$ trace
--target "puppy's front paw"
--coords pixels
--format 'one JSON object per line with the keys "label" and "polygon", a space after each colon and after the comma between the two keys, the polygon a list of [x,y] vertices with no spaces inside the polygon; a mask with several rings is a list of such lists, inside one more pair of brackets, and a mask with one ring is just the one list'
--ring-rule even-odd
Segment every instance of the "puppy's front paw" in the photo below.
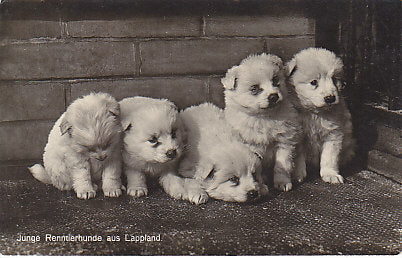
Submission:
{"label": "puppy's front paw", "polygon": [[147,187],[129,187],[127,190],[127,195],[135,197],[147,196],[148,194],[148,192]]}
{"label": "puppy's front paw", "polygon": [[269,190],[268,186],[264,184],[260,184],[259,187],[259,192],[261,196],[263,196],[268,195],[269,191]]}
{"label": "puppy's front paw", "polygon": [[118,197],[122,195],[122,189],[120,188],[116,188],[118,189],[110,189],[102,190],[104,191],[104,195],[107,197]]}
{"label": "puppy's front paw", "polygon": [[53,185],[57,188],[62,191],[69,190],[73,189],[72,188],[72,185],[62,182],[54,182]]}
{"label": "puppy's front paw", "polygon": [[341,184],[345,181],[344,180],[342,176],[338,174],[339,175],[330,175],[322,176],[322,180],[325,182],[333,184]]}
{"label": "puppy's front paw", "polygon": [[204,190],[200,189],[193,189],[188,192],[188,200],[192,203],[196,204],[196,205],[205,203],[208,201],[209,197],[207,193]]}
{"label": "puppy's front paw", "polygon": [[279,190],[282,191],[290,191],[292,188],[292,184],[290,179],[289,176],[282,174],[274,174],[274,187]]}
{"label": "puppy's front paw", "polygon": [[306,170],[302,170],[300,171],[296,171],[294,175],[294,180],[299,183],[300,183],[305,179],[307,175]]}
{"label": "puppy's front paw", "polygon": [[84,190],[78,191],[76,192],[77,196],[77,198],[82,199],[90,199],[95,197],[96,195],[96,191],[93,189],[89,190]]}
{"label": "puppy's front paw", "polygon": [[275,182],[274,187],[277,189],[281,191],[282,191],[286,192],[291,190],[292,188],[292,183],[276,183]]}

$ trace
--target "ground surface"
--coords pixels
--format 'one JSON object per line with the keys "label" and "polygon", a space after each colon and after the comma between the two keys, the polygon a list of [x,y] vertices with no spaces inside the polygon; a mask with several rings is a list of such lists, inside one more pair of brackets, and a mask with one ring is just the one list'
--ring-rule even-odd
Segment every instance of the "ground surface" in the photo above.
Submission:
{"label": "ground surface", "polygon": [[[0,191],[2,195],[0,202],[0,254],[40,254],[44,255],[157,254],[397,254],[401,252],[401,185],[380,175],[367,171],[361,171],[347,176],[345,185],[329,185],[314,176],[288,193],[278,193],[273,191],[269,198],[253,204],[237,204],[211,200],[205,205],[196,206],[186,202],[171,199],[158,188],[151,191],[148,197],[135,199],[124,196],[116,199],[104,198],[100,191],[95,199],[85,201],[77,199],[72,192],[61,192],[52,187],[35,181],[24,167],[2,166],[0,170]],[[102,242],[55,242],[45,241],[46,234],[59,235],[97,235],[102,237]],[[160,235],[160,241],[138,243],[125,241],[125,234],[136,236],[145,235]],[[42,239],[36,243],[16,241],[20,235],[38,236]],[[107,236],[120,237],[121,242],[107,242]]]}

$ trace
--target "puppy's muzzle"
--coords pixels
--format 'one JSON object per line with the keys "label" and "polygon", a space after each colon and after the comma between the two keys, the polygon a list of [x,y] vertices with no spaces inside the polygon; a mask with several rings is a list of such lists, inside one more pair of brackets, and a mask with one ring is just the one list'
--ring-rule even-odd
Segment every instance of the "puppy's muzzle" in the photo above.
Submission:
{"label": "puppy's muzzle", "polygon": [[332,104],[336,101],[336,97],[334,95],[330,95],[325,97],[324,96],[324,100],[326,104],[330,105]]}
{"label": "puppy's muzzle", "polygon": [[166,156],[170,159],[172,159],[176,158],[177,154],[177,153],[176,149],[171,149],[166,152]]}
{"label": "puppy's muzzle", "polygon": [[256,200],[259,196],[258,191],[254,190],[251,190],[247,192],[247,201],[251,201]]}

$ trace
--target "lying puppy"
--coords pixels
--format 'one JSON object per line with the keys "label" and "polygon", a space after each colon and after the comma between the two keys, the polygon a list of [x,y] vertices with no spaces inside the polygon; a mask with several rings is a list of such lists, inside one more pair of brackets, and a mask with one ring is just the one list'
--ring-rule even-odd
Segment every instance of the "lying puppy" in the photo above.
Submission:
{"label": "lying puppy", "polygon": [[250,151],[249,147],[237,140],[232,133],[230,127],[226,122],[222,110],[210,103],[206,103],[201,105],[189,108],[180,113],[187,130],[188,136],[188,144],[186,145],[185,154],[180,164],[179,173],[184,176],[197,179],[210,197],[226,201],[239,202],[253,201],[260,196],[268,193],[268,187],[264,185],[261,175],[261,162],[257,155]]}
{"label": "lying puppy", "polygon": [[44,183],[52,184],[57,188],[61,190],[70,190],[73,188],[76,193],[78,198],[83,199],[93,198],[96,195],[97,185],[93,183],[102,179],[102,188],[105,196],[112,197],[117,197],[122,194],[121,187],[121,137],[120,110],[117,102],[111,95],[104,93],[92,93],[74,101],[67,109],[65,113],[58,119],[50,133],[43,157],[44,167],[38,164],[28,168],[35,178]]}
{"label": "lying puppy", "polygon": [[194,180],[186,179],[177,176],[178,162],[182,154],[186,136],[178,112],[177,107],[170,101],[163,99],[155,99],[143,97],[134,97],[124,99],[120,102],[122,122],[124,132],[124,145],[123,152],[124,170],[127,177],[127,194],[131,196],[138,197],[143,196],[148,194],[145,173],[149,175],[159,177],[159,182],[166,192],[172,197],[176,199],[184,199],[197,204],[205,202],[208,198],[207,194],[204,192]]}
{"label": "lying puppy", "polygon": [[298,153],[298,166],[303,168],[296,171],[305,171],[305,154],[308,154],[308,160],[316,164],[320,163],[320,175],[325,182],[334,183],[343,183],[343,178],[339,173],[339,164],[350,160],[354,154],[354,141],[352,138],[352,127],[351,116],[341,95],[340,91],[343,86],[341,81],[343,68],[342,61],[331,52],[327,50],[319,48],[310,48],[302,51],[295,55],[293,59],[287,64],[287,72],[289,77],[288,84],[290,90],[295,97],[294,103],[300,114],[303,124],[304,134],[307,140],[301,143]]}
{"label": "lying puppy", "polygon": [[286,96],[285,83],[282,67],[282,62],[280,58],[276,56],[267,54],[252,55],[243,60],[239,66],[235,66],[228,70],[225,77],[221,81],[224,87],[225,99],[226,107],[224,111],[226,120],[238,134],[243,142],[247,143],[255,152],[263,156],[263,163],[264,167],[268,167],[274,164],[274,186],[278,189],[284,191],[289,191],[292,187],[291,178],[291,174],[294,167],[293,159],[295,155],[295,147],[300,137],[301,125],[296,111]]}

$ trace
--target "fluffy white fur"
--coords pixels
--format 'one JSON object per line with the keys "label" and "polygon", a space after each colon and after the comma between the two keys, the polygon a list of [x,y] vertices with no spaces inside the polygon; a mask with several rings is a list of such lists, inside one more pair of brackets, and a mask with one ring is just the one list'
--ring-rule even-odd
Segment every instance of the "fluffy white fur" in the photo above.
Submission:
{"label": "fluffy white fur", "polygon": [[291,175],[294,165],[295,148],[300,136],[301,128],[297,112],[287,98],[281,59],[277,56],[266,54],[252,55],[243,60],[239,66],[235,66],[228,70],[225,77],[221,80],[224,87],[225,99],[226,106],[224,111],[226,120],[238,134],[242,140],[250,146],[253,150],[261,155],[264,159],[263,163],[264,167],[268,167],[274,164],[274,185],[277,189],[288,191],[292,188]]}
{"label": "fluffy white fur", "polygon": [[197,204],[206,202],[208,198],[207,194],[201,189],[195,180],[182,178],[177,175],[178,163],[183,151],[186,137],[177,108],[173,103],[165,99],[155,99],[143,97],[133,97],[124,99],[120,102],[122,122],[124,132],[124,145],[123,152],[124,170],[127,177],[127,194],[136,197],[147,195],[146,174],[158,177],[161,185],[167,194],[176,199],[183,199]]}
{"label": "fluffy white fur", "polygon": [[40,181],[48,184],[52,184],[57,188],[61,190],[69,190],[74,189],[78,198],[85,199],[93,198],[96,195],[97,185],[93,183],[102,179],[102,188],[105,196],[112,197],[117,197],[122,194],[121,187],[121,137],[120,110],[117,102],[111,95],[104,93],[93,93],[76,100],[69,106],[64,114],[58,119],[50,133],[43,157],[44,167],[38,163],[29,169],[33,176]]}
{"label": "fluffy white fur", "polygon": [[188,138],[188,144],[186,145],[185,154],[179,168],[179,173],[186,177],[194,178],[199,181],[210,197],[226,201],[241,202],[250,201],[268,193],[268,187],[264,185],[261,175],[261,162],[257,155],[250,150],[248,146],[238,140],[233,134],[230,126],[226,121],[222,110],[210,103],[206,103],[201,105],[188,108],[180,113],[187,130]]}
{"label": "fluffy white fur", "polygon": [[[309,48],[297,53],[287,65],[287,72],[290,77],[288,81],[288,86],[294,98],[294,103],[301,117],[305,137],[298,150],[297,166],[304,168],[306,158],[312,163],[320,166],[320,175],[325,182],[334,183],[343,183],[343,178],[339,173],[339,164],[349,161],[354,154],[354,141],[352,138],[352,127],[351,116],[339,91],[344,87],[341,81],[343,70],[342,61],[333,52],[320,48]],[[305,171],[305,169],[298,169],[295,171]],[[299,178],[305,176],[299,174]]]}

